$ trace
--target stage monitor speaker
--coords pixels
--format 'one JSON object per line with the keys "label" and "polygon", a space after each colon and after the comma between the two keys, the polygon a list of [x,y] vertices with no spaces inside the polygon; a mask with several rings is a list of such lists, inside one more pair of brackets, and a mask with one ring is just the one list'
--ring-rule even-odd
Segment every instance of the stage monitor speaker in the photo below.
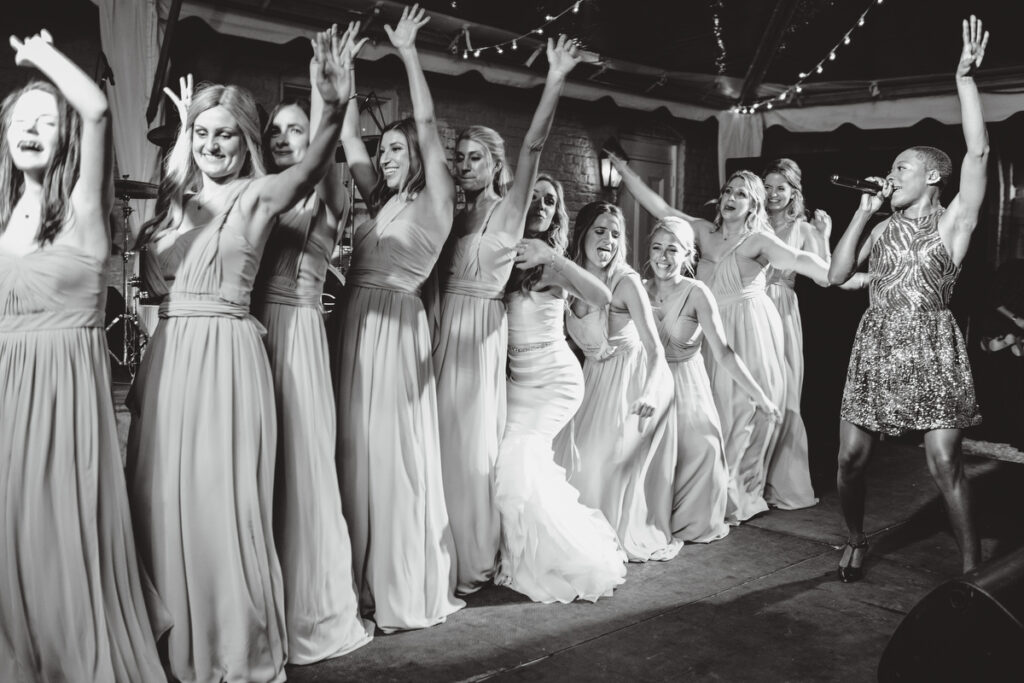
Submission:
{"label": "stage monitor speaker", "polygon": [[956,681],[975,682],[1024,680],[1024,548],[1002,558],[986,563],[976,570],[940,586],[924,597],[906,616],[891,638],[879,662],[878,679],[881,683]]}

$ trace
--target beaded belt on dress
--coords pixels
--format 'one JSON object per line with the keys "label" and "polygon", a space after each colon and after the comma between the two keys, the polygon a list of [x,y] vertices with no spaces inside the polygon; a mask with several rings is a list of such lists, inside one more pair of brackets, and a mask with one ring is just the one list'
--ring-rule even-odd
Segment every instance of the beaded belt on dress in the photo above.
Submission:
{"label": "beaded belt on dress", "polygon": [[508,350],[518,353],[522,353],[542,349],[556,344],[559,340],[551,340],[549,341],[539,342],[528,344],[516,345],[518,344],[508,344]]}

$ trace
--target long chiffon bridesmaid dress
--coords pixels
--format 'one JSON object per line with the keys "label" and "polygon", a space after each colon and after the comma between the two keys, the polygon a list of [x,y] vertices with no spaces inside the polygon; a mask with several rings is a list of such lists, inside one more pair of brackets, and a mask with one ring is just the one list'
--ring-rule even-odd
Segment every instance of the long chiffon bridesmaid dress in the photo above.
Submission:
{"label": "long chiffon bridesmaid dress", "polygon": [[[676,427],[671,408],[673,390],[672,379],[665,372],[656,388],[657,413],[640,423],[637,416],[629,414],[630,405],[643,393],[648,371],[647,355],[628,310],[608,306],[579,317],[568,311],[565,327],[586,356],[584,364],[585,391],[581,407],[573,418],[572,431],[580,462],[573,467],[566,440],[561,440],[557,461],[570,472],[569,482],[580,491],[580,499],[584,504],[601,510],[613,527],[630,561],[668,560],[677,555],[683,543],[673,539],[671,524],[673,492],[673,475],[676,465]],[[613,291],[623,277],[640,277],[627,266],[616,266],[609,279],[609,288]]]}
{"label": "long chiffon bridesmaid dress", "polygon": [[695,289],[705,287],[701,282],[686,278],[672,297],[659,306],[652,304],[658,330],[674,380],[675,393],[674,406],[678,444],[672,510],[672,528],[674,537],[687,542],[708,542],[720,539],[728,534],[729,527],[725,520],[729,480],[720,419],[701,351],[703,331],[695,316],[683,314],[685,304]]}
{"label": "long chiffon bridesmaid dress", "polygon": [[[273,380],[262,338],[265,329],[249,314],[250,295],[261,255],[244,236],[231,209],[247,182],[241,181],[224,214],[187,232],[170,231],[151,244],[144,265],[153,292],[166,295],[160,306],[160,323],[150,342],[128,399],[135,414],[129,436],[128,467],[132,513],[140,555],[172,617],[167,649],[171,676],[182,681],[244,680],[255,683],[284,680],[287,649],[283,583],[272,531],[272,515],[277,436]],[[170,287],[164,278],[173,275]]]}
{"label": "long chiffon bridesmaid dress", "polygon": [[[736,250],[752,233],[746,233],[716,262],[703,257],[698,263],[697,274],[713,293],[717,301],[725,335],[736,353],[774,404],[783,405],[786,386],[783,331],[778,311],[766,294],[766,269],[762,268],[752,280],[745,283],[740,272]],[[732,525],[742,522],[768,509],[764,496],[768,461],[778,434],[776,426],[764,412],[756,410],[754,403],[727,372],[718,367],[711,354],[704,355],[722,425],[726,459],[729,466],[729,491],[726,518]]]}
{"label": "long chiffon bridesmaid dress", "polygon": [[493,470],[505,424],[506,395],[507,319],[503,300],[504,285],[511,273],[515,241],[504,233],[486,230],[497,201],[488,212],[480,231],[459,237],[455,243],[441,298],[439,331],[434,336],[433,363],[436,371],[442,472],[448,512],[458,560],[458,593],[467,595],[491,580],[497,568],[500,538],[499,516],[494,502]]}
{"label": "long chiffon bridesmaid dress", "polygon": [[[767,293],[779,312],[783,327],[785,355],[786,389],[782,423],[779,428],[779,436],[768,465],[765,496],[767,502],[781,509],[799,509],[817,504],[810,478],[807,434],[801,413],[801,403],[804,369],[802,322],[795,287],[796,274],[792,271],[783,271],[769,266],[767,276]],[[795,225],[791,222],[787,232],[779,231],[776,235],[794,247]]]}
{"label": "long chiffon bridesmaid dress", "polygon": [[71,246],[54,244],[22,256],[0,253],[0,544],[0,680],[15,683],[43,681],[156,682],[165,680],[152,633],[166,628],[157,621],[164,615],[158,600],[152,600],[154,625],[147,616],[146,599],[155,597],[139,572],[112,404],[108,353],[104,330],[105,264]]}
{"label": "long chiffon bridesmaid dress", "polygon": [[336,416],[321,298],[329,257],[334,245],[336,229],[324,205],[313,194],[280,217],[268,240],[256,285],[257,315],[267,329],[265,341],[274,380],[278,422],[277,471],[274,526],[284,582],[289,664],[306,664],[346,654],[372,640],[373,624],[360,619],[352,574],[351,544],[343,515],[335,462]]}
{"label": "long chiffon bridesmaid dress", "polygon": [[358,226],[353,238],[352,263],[347,275],[337,362],[338,453],[343,507],[352,541],[354,575],[362,613],[385,632],[428,627],[442,622],[465,604],[454,596],[456,580],[455,550],[445,504],[441,467],[436,389],[429,329],[420,291],[442,248],[447,229],[419,225],[403,215],[411,201],[397,194],[384,205],[375,218]]}

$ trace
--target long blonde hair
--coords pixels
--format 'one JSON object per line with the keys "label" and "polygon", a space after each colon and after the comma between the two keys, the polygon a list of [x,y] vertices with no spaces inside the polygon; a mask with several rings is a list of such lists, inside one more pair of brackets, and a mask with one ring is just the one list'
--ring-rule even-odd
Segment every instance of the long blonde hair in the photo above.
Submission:
{"label": "long blonde hair", "polygon": [[[739,170],[730,175],[720,192],[720,198],[731,181],[738,178],[743,182],[743,187],[747,192],[752,202],[745,221],[745,227],[752,232],[762,232],[773,233],[766,211],[766,192],[763,182],[759,176],[748,170]],[[715,231],[722,229],[721,200],[717,204],[716,215],[714,221]]]}
{"label": "long blonde hair", "polygon": [[189,107],[186,121],[181,124],[176,142],[166,160],[164,177],[160,183],[155,216],[142,226],[135,246],[143,246],[165,232],[177,228],[183,220],[186,192],[199,192],[202,186],[202,175],[192,155],[192,142],[195,120],[201,113],[218,106],[223,106],[234,119],[244,137],[247,153],[239,177],[258,177],[266,174],[263,162],[259,118],[254,98],[247,89],[233,85],[211,84],[200,84]]}

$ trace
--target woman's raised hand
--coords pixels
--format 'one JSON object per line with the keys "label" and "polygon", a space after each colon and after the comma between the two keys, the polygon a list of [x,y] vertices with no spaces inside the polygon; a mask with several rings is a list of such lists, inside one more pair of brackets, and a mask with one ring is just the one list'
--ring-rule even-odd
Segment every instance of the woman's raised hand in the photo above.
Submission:
{"label": "woman's raised hand", "polygon": [[188,110],[191,104],[193,93],[193,76],[190,72],[187,76],[179,78],[179,85],[180,93],[176,93],[173,89],[164,86],[163,91],[168,97],[174,105],[180,121],[183,125],[187,120]]}
{"label": "woman's raised hand", "polygon": [[825,238],[827,244],[832,228],[832,220],[829,214],[825,211],[821,209],[816,209],[814,212],[810,222]]}
{"label": "woman's raised hand", "polygon": [[579,53],[579,42],[575,39],[569,39],[565,34],[561,34],[556,41],[551,38],[547,39],[547,56],[549,64],[549,73],[553,75],[564,79],[581,60]]}
{"label": "woman's raised hand", "polygon": [[311,42],[314,54],[313,59],[315,66],[311,66],[311,72],[315,71],[315,85],[322,99],[326,105],[338,105],[342,92],[349,92],[351,78],[347,69],[340,64],[333,50],[334,43],[337,39],[337,26],[333,25],[328,29],[318,33]]}
{"label": "woman's raised hand", "polygon": [[430,19],[426,14],[425,10],[414,4],[412,8],[406,7],[403,11],[402,17],[394,29],[389,25],[385,25],[385,30],[394,47],[399,50],[412,49],[415,45],[415,40],[418,30],[428,23]]}
{"label": "woman's raised hand", "polygon": [[963,77],[970,76],[975,70],[981,66],[989,37],[989,33],[983,29],[983,22],[972,14],[969,19],[963,20],[962,29],[963,46],[956,72],[956,77]]}
{"label": "woman's raised hand", "polygon": [[53,50],[53,40],[51,35],[46,29],[42,29],[39,33],[21,40],[12,34],[9,39],[9,43],[15,51],[15,65],[30,67],[37,65],[39,57]]}

